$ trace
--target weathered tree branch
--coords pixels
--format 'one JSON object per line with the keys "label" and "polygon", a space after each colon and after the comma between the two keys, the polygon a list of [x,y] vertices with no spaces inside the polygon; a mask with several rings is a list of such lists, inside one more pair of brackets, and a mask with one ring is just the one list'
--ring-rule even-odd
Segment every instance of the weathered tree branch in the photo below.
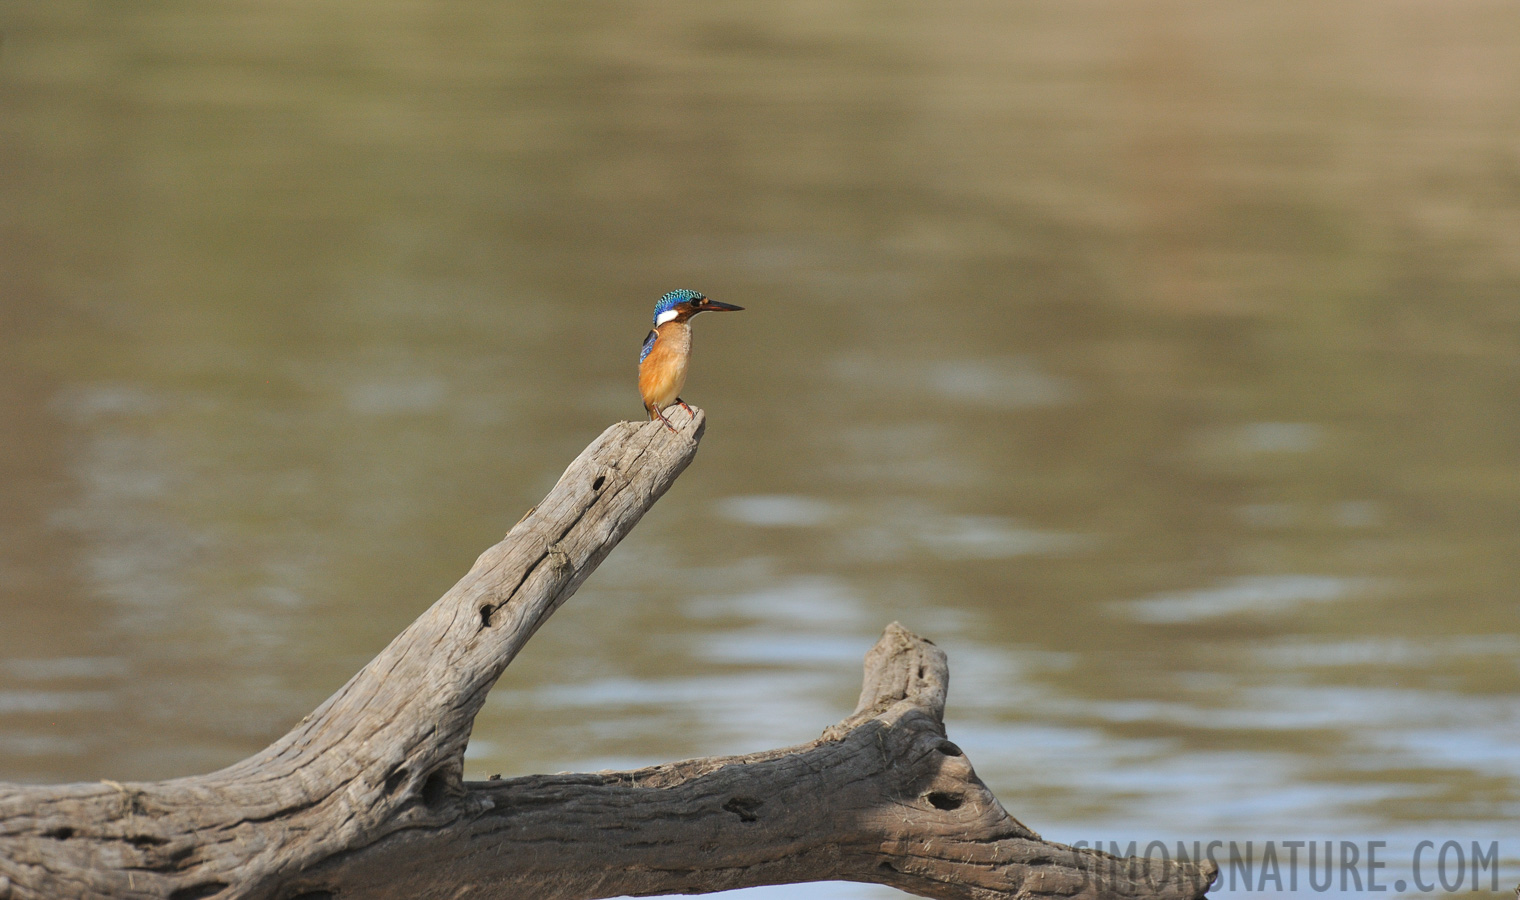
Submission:
{"label": "weathered tree branch", "polygon": [[706,420],[699,409],[673,434],[658,423],[620,423],[605,431],[567,470],[545,500],[477,560],[469,573],[331,698],[267,750],[219,772],[155,784],[0,785],[0,900],[106,898],[318,900],[322,898],[539,897],[572,898],[718,890],[751,885],[834,879],[880,882],[933,898],[998,898],[1052,894],[1094,897],[1199,897],[1207,890],[1213,867],[1116,858],[1045,842],[1006,813],[944,733],[942,718],[948,670],[943,652],[894,624],[867,658],[865,684],[856,712],[809,745],[746,756],[692,760],[627,773],[539,776],[480,783],[462,782],[462,758],[474,719],[492,685],[534,632],[577,588],[692,460]]}

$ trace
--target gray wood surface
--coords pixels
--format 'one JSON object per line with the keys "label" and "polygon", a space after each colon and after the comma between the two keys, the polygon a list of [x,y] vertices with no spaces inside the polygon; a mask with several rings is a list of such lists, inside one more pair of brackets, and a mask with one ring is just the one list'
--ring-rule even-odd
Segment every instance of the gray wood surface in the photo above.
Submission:
{"label": "gray wood surface", "polygon": [[103,782],[39,786],[0,784],[0,900],[106,898],[323,900],[327,898],[595,898],[634,894],[706,892],[744,886],[832,879],[873,881],[936,898],[1203,896],[1213,868],[1120,859],[1045,842],[1006,813],[945,733],[942,718],[949,671],[943,652],[893,623],[866,659],[864,686],[857,711],[811,744],[746,756],[690,760],[632,772],[534,776],[490,782],[462,782],[462,759],[474,719],[491,687],[533,633],[577,588],[691,462],[705,426],[705,414],[675,415],[676,434],[656,422],[614,424],[581,453],[542,502],[478,559],[468,574],[327,701],[269,748],[221,772],[157,783]]}

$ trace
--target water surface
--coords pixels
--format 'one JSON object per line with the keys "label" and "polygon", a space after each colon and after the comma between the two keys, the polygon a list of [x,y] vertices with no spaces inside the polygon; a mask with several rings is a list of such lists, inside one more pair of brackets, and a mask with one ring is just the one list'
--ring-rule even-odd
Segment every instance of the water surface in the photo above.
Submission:
{"label": "water surface", "polygon": [[[951,3],[924,7],[464,3],[447,4],[11,4],[0,21],[0,780],[158,779],[212,770],[257,751],[320,702],[464,572],[609,422],[640,415],[632,371],[655,297],[688,286],[749,309],[699,321],[689,398],[711,415],[698,462],[509,669],[477,723],[469,776],[629,766],[808,741],[852,707],[864,652],[892,619],[936,640],[951,656],[950,732],[1015,816],[1057,841],[1286,839],[1499,840],[1520,810],[1520,666],[1520,10],[1508,3]],[[895,897],[886,889],[819,885],[780,896]],[[1520,849],[1503,843],[1505,886],[1516,881]]]}

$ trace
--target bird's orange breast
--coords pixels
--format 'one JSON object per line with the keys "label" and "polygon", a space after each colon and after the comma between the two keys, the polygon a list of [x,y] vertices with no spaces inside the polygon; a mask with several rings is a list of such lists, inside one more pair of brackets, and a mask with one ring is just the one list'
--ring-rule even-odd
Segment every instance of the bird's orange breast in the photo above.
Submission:
{"label": "bird's orange breast", "polygon": [[639,389],[645,404],[662,410],[675,402],[685,384],[690,351],[690,326],[683,322],[668,322],[656,328],[656,342],[639,367]]}

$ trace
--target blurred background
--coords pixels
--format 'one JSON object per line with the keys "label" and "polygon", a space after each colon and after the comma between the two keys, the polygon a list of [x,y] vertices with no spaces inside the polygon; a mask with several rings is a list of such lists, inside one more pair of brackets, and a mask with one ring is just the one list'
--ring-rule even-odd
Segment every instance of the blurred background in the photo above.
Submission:
{"label": "blurred background", "polygon": [[[635,358],[660,293],[689,286],[748,311],[698,320],[689,399],[711,415],[697,462],[508,671],[476,725],[468,776],[631,766],[808,741],[852,708],[864,653],[894,618],[944,646],[952,669],[948,730],[1016,818],[1059,842],[1239,839],[1498,840],[1520,803],[1520,8],[1507,0],[880,4],[837,2],[95,2],[17,0],[0,15],[0,781],[160,779],[209,771],[258,751],[331,693],[444,591],[548,489],[573,456],[612,421],[639,418]],[[748,892],[754,897],[887,898],[892,890],[839,884]],[[1502,843],[1504,891],[1518,879],[1520,845]]]}

